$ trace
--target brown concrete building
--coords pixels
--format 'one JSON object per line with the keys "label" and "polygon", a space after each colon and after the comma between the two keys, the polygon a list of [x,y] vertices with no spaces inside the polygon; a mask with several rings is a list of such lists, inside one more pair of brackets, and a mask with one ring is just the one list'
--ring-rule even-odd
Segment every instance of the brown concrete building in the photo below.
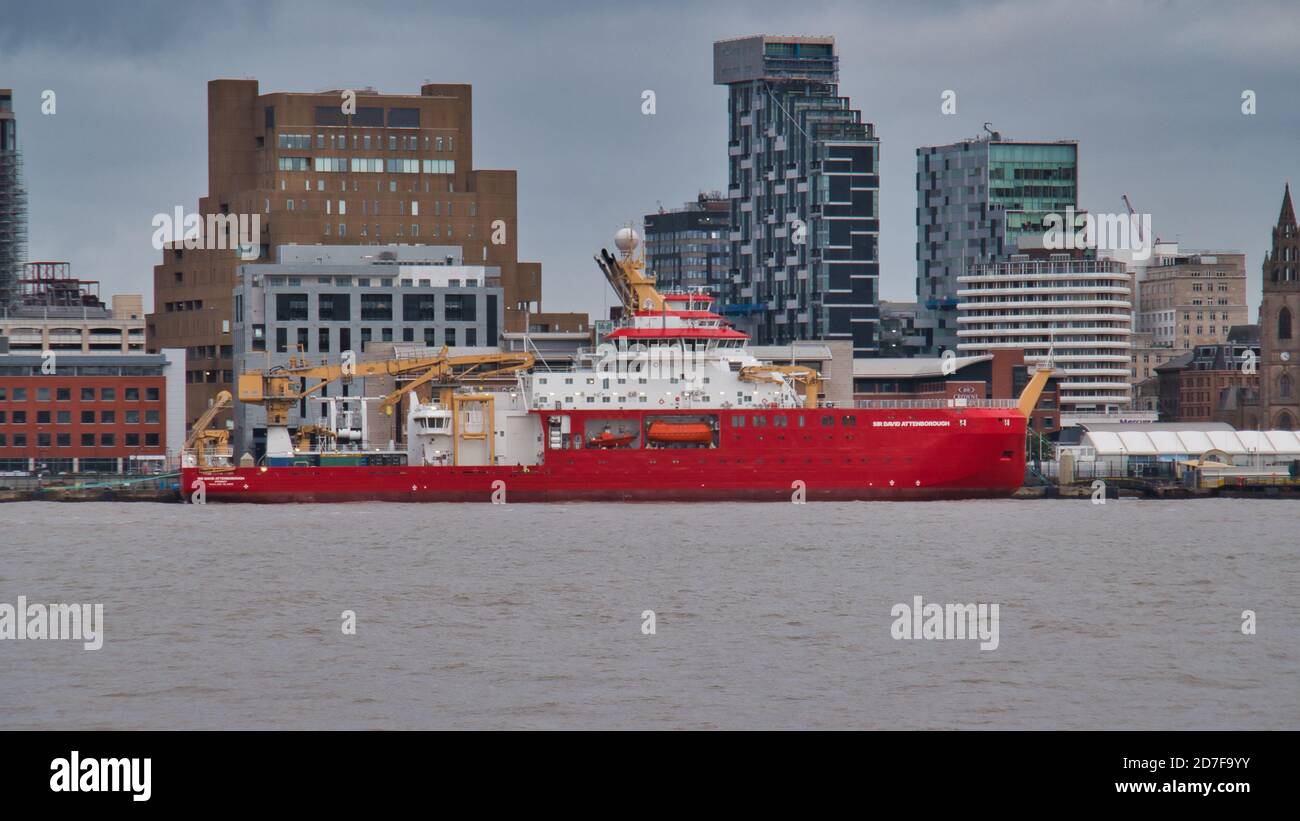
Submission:
{"label": "brown concrete building", "polygon": [[1271,429],[1300,430],[1300,338],[1296,324],[1300,311],[1300,235],[1288,185],[1286,186],[1278,223],[1272,231],[1272,247],[1263,264],[1263,294],[1260,311],[1261,353],[1260,374],[1260,392],[1265,427]]}
{"label": "brown concrete building", "polygon": [[1249,323],[1246,295],[1245,254],[1233,251],[1178,251],[1176,245],[1161,244],[1159,255],[1145,270],[1145,278],[1139,282],[1139,312],[1136,325],[1136,332],[1150,334],[1153,346],[1170,348],[1174,354],[1180,354],[1201,345],[1226,342],[1230,327]]}
{"label": "brown concrete building", "polygon": [[154,271],[154,311],[147,319],[147,350],[187,349],[187,422],[196,418],[220,389],[230,389],[232,374],[231,320],[236,266],[242,261],[272,262],[273,249],[282,245],[341,244],[461,245],[464,263],[499,268],[507,330],[570,331],[588,328],[587,315],[542,312],[540,263],[518,261],[516,171],[475,169],[473,161],[472,94],[470,85],[425,84],[418,95],[379,94],[372,89],[356,90],[354,101],[344,91],[260,94],[256,80],[213,80],[208,85],[208,194],[199,201],[199,215],[256,216],[261,224],[242,260],[233,249],[199,248],[167,247]]}

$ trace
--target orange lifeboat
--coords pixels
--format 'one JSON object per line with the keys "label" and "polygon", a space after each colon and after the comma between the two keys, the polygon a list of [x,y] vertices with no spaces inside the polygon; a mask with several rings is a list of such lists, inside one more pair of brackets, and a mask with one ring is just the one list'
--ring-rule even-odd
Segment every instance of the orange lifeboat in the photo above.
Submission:
{"label": "orange lifeboat", "polygon": [[712,429],[708,424],[701,422],[668,422],[660,420],[651,423],[647,432],[647,436],[651,441],[676,443],[708,443],[712,441]]}
{"label": "orange lifeboat", "polygon": [[634,441],[636,436],[634,433],[624,434],[622,433],[616,434],[607,429],[600,434],[591,438],[588,446],[602,448],[612,448],[627,447]]}

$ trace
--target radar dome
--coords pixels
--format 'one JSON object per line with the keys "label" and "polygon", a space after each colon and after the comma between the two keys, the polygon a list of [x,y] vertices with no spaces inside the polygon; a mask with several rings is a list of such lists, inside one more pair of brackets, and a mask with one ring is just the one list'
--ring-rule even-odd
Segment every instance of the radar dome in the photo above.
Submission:
{"label": "radar dome", "polygon": [[615,236],[615,244],[619,251],[627,254],[637,247],[640,241],[639,234],[632,228],[626,227],[619,230]]}

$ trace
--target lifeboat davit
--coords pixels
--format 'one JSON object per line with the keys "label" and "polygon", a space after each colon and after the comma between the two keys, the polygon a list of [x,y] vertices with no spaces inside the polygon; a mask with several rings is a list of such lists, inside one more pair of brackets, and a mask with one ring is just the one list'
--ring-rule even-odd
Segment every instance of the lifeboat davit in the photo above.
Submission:
{"label": "lifeboat davit", "polygon": [[678,443],[708,443],[712,441],[712,429],[707,423],[699,422],[668,422],[660,420],[651,423],[646,434],[651,441]]}

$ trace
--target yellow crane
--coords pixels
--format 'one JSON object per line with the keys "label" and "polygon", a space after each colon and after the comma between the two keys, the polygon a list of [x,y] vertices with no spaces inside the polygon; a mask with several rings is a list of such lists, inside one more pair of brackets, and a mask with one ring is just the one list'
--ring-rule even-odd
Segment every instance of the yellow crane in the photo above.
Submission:
{"label": "yellow crane", "polygon": [[196,421],[183,446],[183,452],[194,451],[197,467],[209,467],[208,455],[210,451],[214,453],[225,449],[229,442],[229,432],[225,429],[209,429],[212,420],[225,408],[230,404],[232,398],[230,392],[222,390],[218,393],[212,404]]}
{"label": "yellow crane", "polygon": [[[535,357],[527,352],[469,355],[452,357],[444,355],[448,349],[444,346],[441,353],[442,360],[428,368],[424,373],[385,396],[380,405],[388,415],[405,395],[430,382],[446,386],[450,384],[499,378],[528,370],[535,364]],[[445,394],[441,400],[444,405],[450,405]],[[445,386],[444,394],[450,388]]]}
{"label": "yellow crane", "polygon": [[632,229],[626,227],[616,235],[616,244],[622,252],[622,259],[617,258],[602,248],[599,256],[593,258],[622,302],[625,313],[630,314],[662,311],[664,307],[664,298],[656,288],[654,275],[646,274],[644,260],[635,253],[640,240]]}
{"label": "yellow crane", "polygon": [[1018,399],[1017,406],[1020,413],[1028,419],[1032,417],[1033,412],[1049,380],[1054,374],[1054,369],[1049,366],[1039,367],[1030,379]]}
{"label": "yellow crane", "polygon": [[810,367],[799,365],[785,365],[763,364],[742,367],[737,378],[746,381],[766,381],[780,384],[785,381],[779,374],[787,376],[793,381],[804,386],[805,396],[805,408],[817,409],[822,378],[816,370]]}
{"label": "yellow crane", "polygon": [[[237,382],[238,401],[265,407],[267,416],[267,454],[292,455],[293,445],[288,433],[289,412],[299,401],[310,397],[331,382],[369,376],[395,376],[423,371],[421,377],[387,395],[384,406],[390,413],[393,405],[406,393],[422,384],[437,380],[442,383],[473,379],[478,380],[525,370],[534,365],[534,356],[528,353],[504,353],[449,356],[445,345],[437,354],[363,362],[309,365],[293,357],[288,366],[278,366],[265,371],[244,371],[239,374]],[[300,389],[296,386],[300,381],[305,386]]]}

